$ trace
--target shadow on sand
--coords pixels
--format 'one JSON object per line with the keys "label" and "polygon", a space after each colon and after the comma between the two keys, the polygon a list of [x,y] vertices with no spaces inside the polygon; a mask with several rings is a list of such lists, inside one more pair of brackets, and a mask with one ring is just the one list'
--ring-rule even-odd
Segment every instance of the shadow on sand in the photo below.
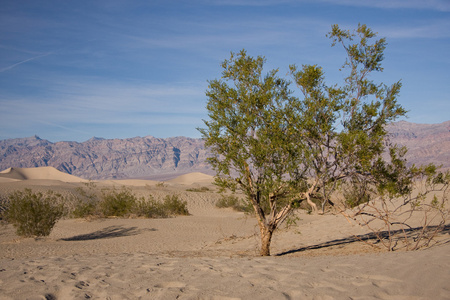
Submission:
{"label": "shadow on sand", "polygon": [[86,234],[79,235],[67,238],[59,239],[65,241],[82,241],[89,240],[104,239],[113,238],[136,235],[144,231],[155,231],[157,230],[152,228],[150,229],[138,229],[135,227],[125,228],[121,226],[110,226],[101,230]]}
{"label": "shadow on sand", "polygon": [[[408,238],[409,238],[423,230],[423,227],[417,227],[415,228],[405,229],[404,231],[400,230],[391,231],[391,234],[387,231],[383,231],[376,233],[370,233],[362,235],[352,236],[346,238],[329,241],[315,245],[308,246],[283,252],[275,255],[277,256],[281,256],[301,252],[308,250],[320,249],[335,246],[348,244],[361,241],[368,241],[370,240],[375,241],[379,241],[381,237],[384,239],[389,237],[389,235],[393,236],[399,239],[403,238],[406,232]],[[450,224],[446,224],[439,232],[441,234],[450,234]],[[426,230],[431,231],[437,229],[437,226],[429,226]],[[444,242],[449,244],[450,239]]]}

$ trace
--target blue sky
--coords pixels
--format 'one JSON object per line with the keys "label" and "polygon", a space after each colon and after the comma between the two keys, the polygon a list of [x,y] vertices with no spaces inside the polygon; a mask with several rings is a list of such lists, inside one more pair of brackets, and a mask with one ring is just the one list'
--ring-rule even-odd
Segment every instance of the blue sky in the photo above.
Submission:
{"label": "blue sky", "polygon": [[0,139],[17,138],[36,135],[51,141],[84,141],[94,136],[106,138],[125,138],[151,135],[157,137],[183,136],[201,137],[195,128],[203,126],[202,120],[207,118],[205,92],[207,88],[207,80],[221,77],[220,63],[229,57],[230,51],[237,52],[244,47],[251,56],[264,55],[267,60],[266,69],[279,68],[281,75],[287,74],[289,64],[317,64],[323,67],[328,83],[339,83],[343,76],[338,70],[345,60],[343,50],[332,46],[325,36],[333,24],[339,24],[342,28],[355,29],[359,23],[365,24],[387,39],[383,74],[375,77],[388,84],[401,79],[403,84],[399,101],[408,111],[408,121],[418,123],[438,123],[450,120],[450,1],[446,0],[194,0],[187,1],[165,0],[132,1],[118,0],[93,1],[28,0],[0,0]]}

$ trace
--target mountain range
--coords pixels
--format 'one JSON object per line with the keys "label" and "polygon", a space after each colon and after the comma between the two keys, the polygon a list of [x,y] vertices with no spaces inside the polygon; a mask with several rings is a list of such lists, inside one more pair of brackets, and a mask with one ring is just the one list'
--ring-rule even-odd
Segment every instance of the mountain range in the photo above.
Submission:
{"label": "mountain range", "polygon": [[[189,172],[200,172],[208,174],[215,174],[206,161],[211,154],[205,149],[203,140],[185,137],[176,137],[163,139],[151,136],[122,139],[113,139],[93,138],[81,143],[70,141],[65,141],[53,143],[35,136],[34,137],[0,140],[0,171],[11,167],[24,168],[51,166],[66,173],[87,179],[113,179],[136,178],[166,180]],[[418,124],[402,121],[388,125],[388,137],[390,143],[406,146],[409,150],[407,156],[408,161],[417,165],[433,162],[445,169],[450,169],[450,121],[438,124]]]}

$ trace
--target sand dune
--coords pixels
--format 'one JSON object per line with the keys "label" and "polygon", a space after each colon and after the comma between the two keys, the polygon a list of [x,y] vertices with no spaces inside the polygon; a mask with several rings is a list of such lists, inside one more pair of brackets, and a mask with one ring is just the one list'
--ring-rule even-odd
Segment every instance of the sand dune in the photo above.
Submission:
{"label": "sand dune", "polygon": [[[210,216],[199,215],[159,220],[106,219],[88,222],[80,220],[64,220],[59,222],[50,237],[38,240],[16,238],[11,227],[2,228],[0,238],[0,299],[251,299],[449,299],[450,244],[440,245],[425,251],[385,253],[365,253],[357,248],[363,244],[341,244],[329,249],[325,247],[287,255],[262,258],[257,256],[257,240],[254,221],[232,211],[222,210],[220,214],[214,213]],[[279,232],[274,242],[274,249],[283,250],[289,244],[312,245],[328,240],[327,236],[336,221],[331,218],[317,222],[318,216],[306,216],[305,220],[300,222],[297,230],[306,229],[299,235],[284,231]],[[343,231],[345,222],[340,220],[336,227]]]}
{"label": "sand dune", "polygon": [[136,187],[153,186],[159,183],[158,181],[149,180],[133,179],[123,179],[121,180],[109,180],[95,181],[105,185],[124,186]]}
{"label": "sand dune", "polygon": [[22,180],[57,180],[65,182],[86,182],[87,180],[62,172],[52,167],[38,167],[36,168],[9,168],[1,172],[0,173],[0,177],[11,179]]}
{"label": "sand dune", "polygon": [[450,291],[448,287],[449,272],[449,246],[422,252],[363,256],[356,256],[297,258],[250,258],[190,257],[173,257],[165,255],[149,255],[145,253],[126,253],[118,255],[97,254],[90,256],[73,255],[65,257],[51,257],[23,260],[3,260],[0,276],[2,284],[0,299],[198,299],[319,299],[364,299],[409,300],[450,299]]}
{"label": "sand dune", "polygon": [[[49,237],[38,239],[18,237],[12,225],[0,225],[0,299],[235,299],[406,299],[450,299],[450,243],[442,243],[426,250],[410,252],[382,252],[354,239],[354,235],[366,234],[368,230],[350,223],[341,215],[311,215],[301,211],[297,223],[288,228],[282,228],[273,236],[272,251],[273,257],[258,257],[259,238],[256,220],[241,213],[215,207],[215,202],[221,196],[211,190],[204,192],[190,192],[186,187],[193,184],[203,185],[211,182],[212,177],[201,173],[192,173],[178,177],[163,187],[146,180],[115,180],[95,182],[95,188],[101,189],[113,185],[127,185],[134,193],[151,194],[158,198],[168,194],[177,194],[186,202],[192,215],[166,219],[123,219],[117,218],[88,220],[80,219],[65,219],[58,222]],[[34,170],[13,168],[0,173],[0,193],[14,186],[23,187],[33,183],[32,188],[70,190],[78,187],[87,188],[85,184],[70,182],[56,170],[40,168]],[[442,237],[442,241],[449,241],[448,230]]]}
{"label": "sand dune", "polygon": [[[17,180],[58,180],[64,182],[87,182],[87,180],[62,172],[52,167],[38,167],[36,168],[9,168],[0,172],[0,179],[3,182],[7,182]],[[213,182],[213,176],[197,172],[185,174],[167,181],[169,183],[188,185],[194,184],[211,183]],[[153,185],[158,183],[157,181],[136,179],[127,179],[123,180],[109,180],[97,181],[105,184],[120,185],[138,186]]]}
{"label": "sand dune", "polygon": [[20,181],[19,179],[10,178],[6,177],[2,177],[1,173],[0,176],[0,183],[8,183]]}
{"label": "sand dune", "polygon": [[211,183],[215,180],[213,176],[198,172],[194,172],[194,173],[185,174],[175,178],[167,181],[167,182],[179,184],[190,185],[194,184]]}

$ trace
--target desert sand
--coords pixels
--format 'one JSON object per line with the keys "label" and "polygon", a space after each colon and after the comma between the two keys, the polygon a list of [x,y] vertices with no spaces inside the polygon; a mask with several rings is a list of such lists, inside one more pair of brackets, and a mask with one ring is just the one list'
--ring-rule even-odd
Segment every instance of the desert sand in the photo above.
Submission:
{"label": "desert sand", "polygon": [[[387,252],[375,249],[355,239],[353,235],[362,235],[368,232],[340,215],[310,215],[302,211],[298,213],[299,220],[289,228],[282,228],[274,235],[271,257],[258,257],[259,241],[258,228],[253,218],[229,209],[220,209],[214,206],[220,196],[215,192],[211,176],[199,173],[193,173],[165,182],[138,180],[119,180],[95,182],[96,188],[127,186],[140,195],[151,194],[158,198],[168,194],[176,194],[186,201],[191,215],[165,219],[61,219],[48,237],[36,239],[18,237],[12,225],[0,225],[0,299],[450,299],[450,247],[448,232],[441,238],[442,242],[428,249],[408,252]],[[14,169],[0,173],[0,194],[29,187],[35,190],[55,190],[62,192],[87,185],[85,180],[65,176],[55,169],[38,170]],[[202,192],[188,191],[192,187],[208,187],[210,191]]]}

